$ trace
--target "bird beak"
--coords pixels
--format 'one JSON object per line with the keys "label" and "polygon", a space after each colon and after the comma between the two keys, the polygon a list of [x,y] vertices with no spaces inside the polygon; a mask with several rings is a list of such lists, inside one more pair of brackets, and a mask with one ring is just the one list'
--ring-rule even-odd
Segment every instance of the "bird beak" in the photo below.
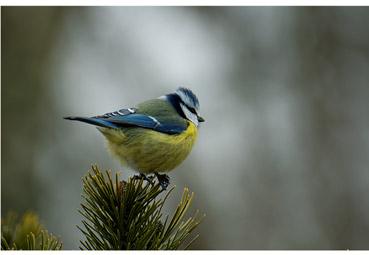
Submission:
{"label": "bird beak", "polygon": [[197,116],[199,122],[204,122],[205,120],[203,117],[199,116]]}

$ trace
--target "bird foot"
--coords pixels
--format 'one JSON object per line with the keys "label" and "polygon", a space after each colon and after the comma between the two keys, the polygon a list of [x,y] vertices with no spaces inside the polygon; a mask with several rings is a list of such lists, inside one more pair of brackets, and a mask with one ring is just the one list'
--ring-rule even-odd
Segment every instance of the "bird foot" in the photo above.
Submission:
{"label": "bird foot", "polygon": [[163,190],[166,190],[170,182],[169,182],[170,180],[169,176],[165,174],[160,174],[156,172],[155,171],[155,176],[156,176],[159,182],[159,183]]}
{"label": "bird foot", "polygon": [[152,185],[154,184],[153,179],[155,177],[151,176],[146,176],[145,174],[141,173],[139,175],[135,175],[134,174],[133,179],[142,179],[148,182]]}

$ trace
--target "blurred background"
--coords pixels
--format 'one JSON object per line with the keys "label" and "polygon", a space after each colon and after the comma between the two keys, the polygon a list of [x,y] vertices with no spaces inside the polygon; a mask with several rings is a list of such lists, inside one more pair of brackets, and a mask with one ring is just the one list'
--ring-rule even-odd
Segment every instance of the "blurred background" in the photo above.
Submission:
{"label": "blurred background", "polygon": [[82,236],[76,227],[80,223],[81,179],[95,162],[102,168],[122,172],[123,179],[134,174],[124,169],[106,151],[104,138],[94,127],[66,121],[61,118],[68,115],[95,115],[134,105],[138,102],[172,92],[179,86],[188,86],[198,95],[206,122],[202,125],[196,146],[185,162],[169,176],[177,188],[166,210],[171,211],[185,185],[197,194],[192,207],[208,214],[199,229],[200,237],[193,245],[192,249],[369,249],[369,12],[369,8],[296,7],[54,7],[3,7],[1,11],[2,35],[2,112],[1,215],[11,210],[21,213],[29,209],[37,212],[46,228],[63,240],[65,249],[78,249]]}

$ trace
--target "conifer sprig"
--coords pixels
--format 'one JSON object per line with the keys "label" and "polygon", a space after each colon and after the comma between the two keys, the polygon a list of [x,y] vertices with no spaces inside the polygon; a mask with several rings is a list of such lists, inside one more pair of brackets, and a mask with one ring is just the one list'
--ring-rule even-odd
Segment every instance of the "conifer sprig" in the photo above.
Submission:
{"label": "conifer sprig", "polygon": [[182,197],[172,217],[166,216],[163,222],[162,207],[173,189],[164,192],[168,193],[163,197],[159,196],[163,191],[158,183],[151,184],[141,179],[129,178],[128,181],[119,181],[117,173],[113,181],[111,172],[107,171],[104,175],[96,166],[92,166],[91,170],[86,177],[83,178],[83,194],[84,202],[82,203],[80,212],[84,218],[82,222],[83,227],[78,227],[84,235],[87,240],[81,241],[81,249],[96,250],[113,250],[132,249],[136,250],[163,249],[174,249],[187,248],[199,236],[195,236],[192,240],[189,240],[190,234],[198,225],[201,221],[203,217],[197,211],[195,215],[184,220],[185,215],[189,208],[194,196],[187,188],[184,189]]}
{"label": "conifer sprig", "polygon": [[32,212],[26,212],[20,219],[17,214],[13,213],[9,213],[1,222],[1,249],[4,250],[62,250],[62,242],[56,237],[48,232],[39,222],[38,216]]}

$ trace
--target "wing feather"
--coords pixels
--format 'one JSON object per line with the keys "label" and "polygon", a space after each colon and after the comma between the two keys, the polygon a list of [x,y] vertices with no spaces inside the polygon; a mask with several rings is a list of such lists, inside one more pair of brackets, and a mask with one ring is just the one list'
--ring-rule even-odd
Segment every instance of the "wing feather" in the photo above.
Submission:
{"label": "wing feather", "polygon": [[174,123],[172,121],[162,118],[144,114],[142,113],[137,113],[137,108],[126,108],[128,109],[123,109],[113,112],[107,113],[103,115],[95,116],[90,118],[82,117],[66,117],[66,119],[80,121],[91,124],[103,127],[112,128],[120,128],[130,126],[134,126],[151,129],[160,132],[170,134],[177,134],[182,132],[188,127],[182,123]]}

